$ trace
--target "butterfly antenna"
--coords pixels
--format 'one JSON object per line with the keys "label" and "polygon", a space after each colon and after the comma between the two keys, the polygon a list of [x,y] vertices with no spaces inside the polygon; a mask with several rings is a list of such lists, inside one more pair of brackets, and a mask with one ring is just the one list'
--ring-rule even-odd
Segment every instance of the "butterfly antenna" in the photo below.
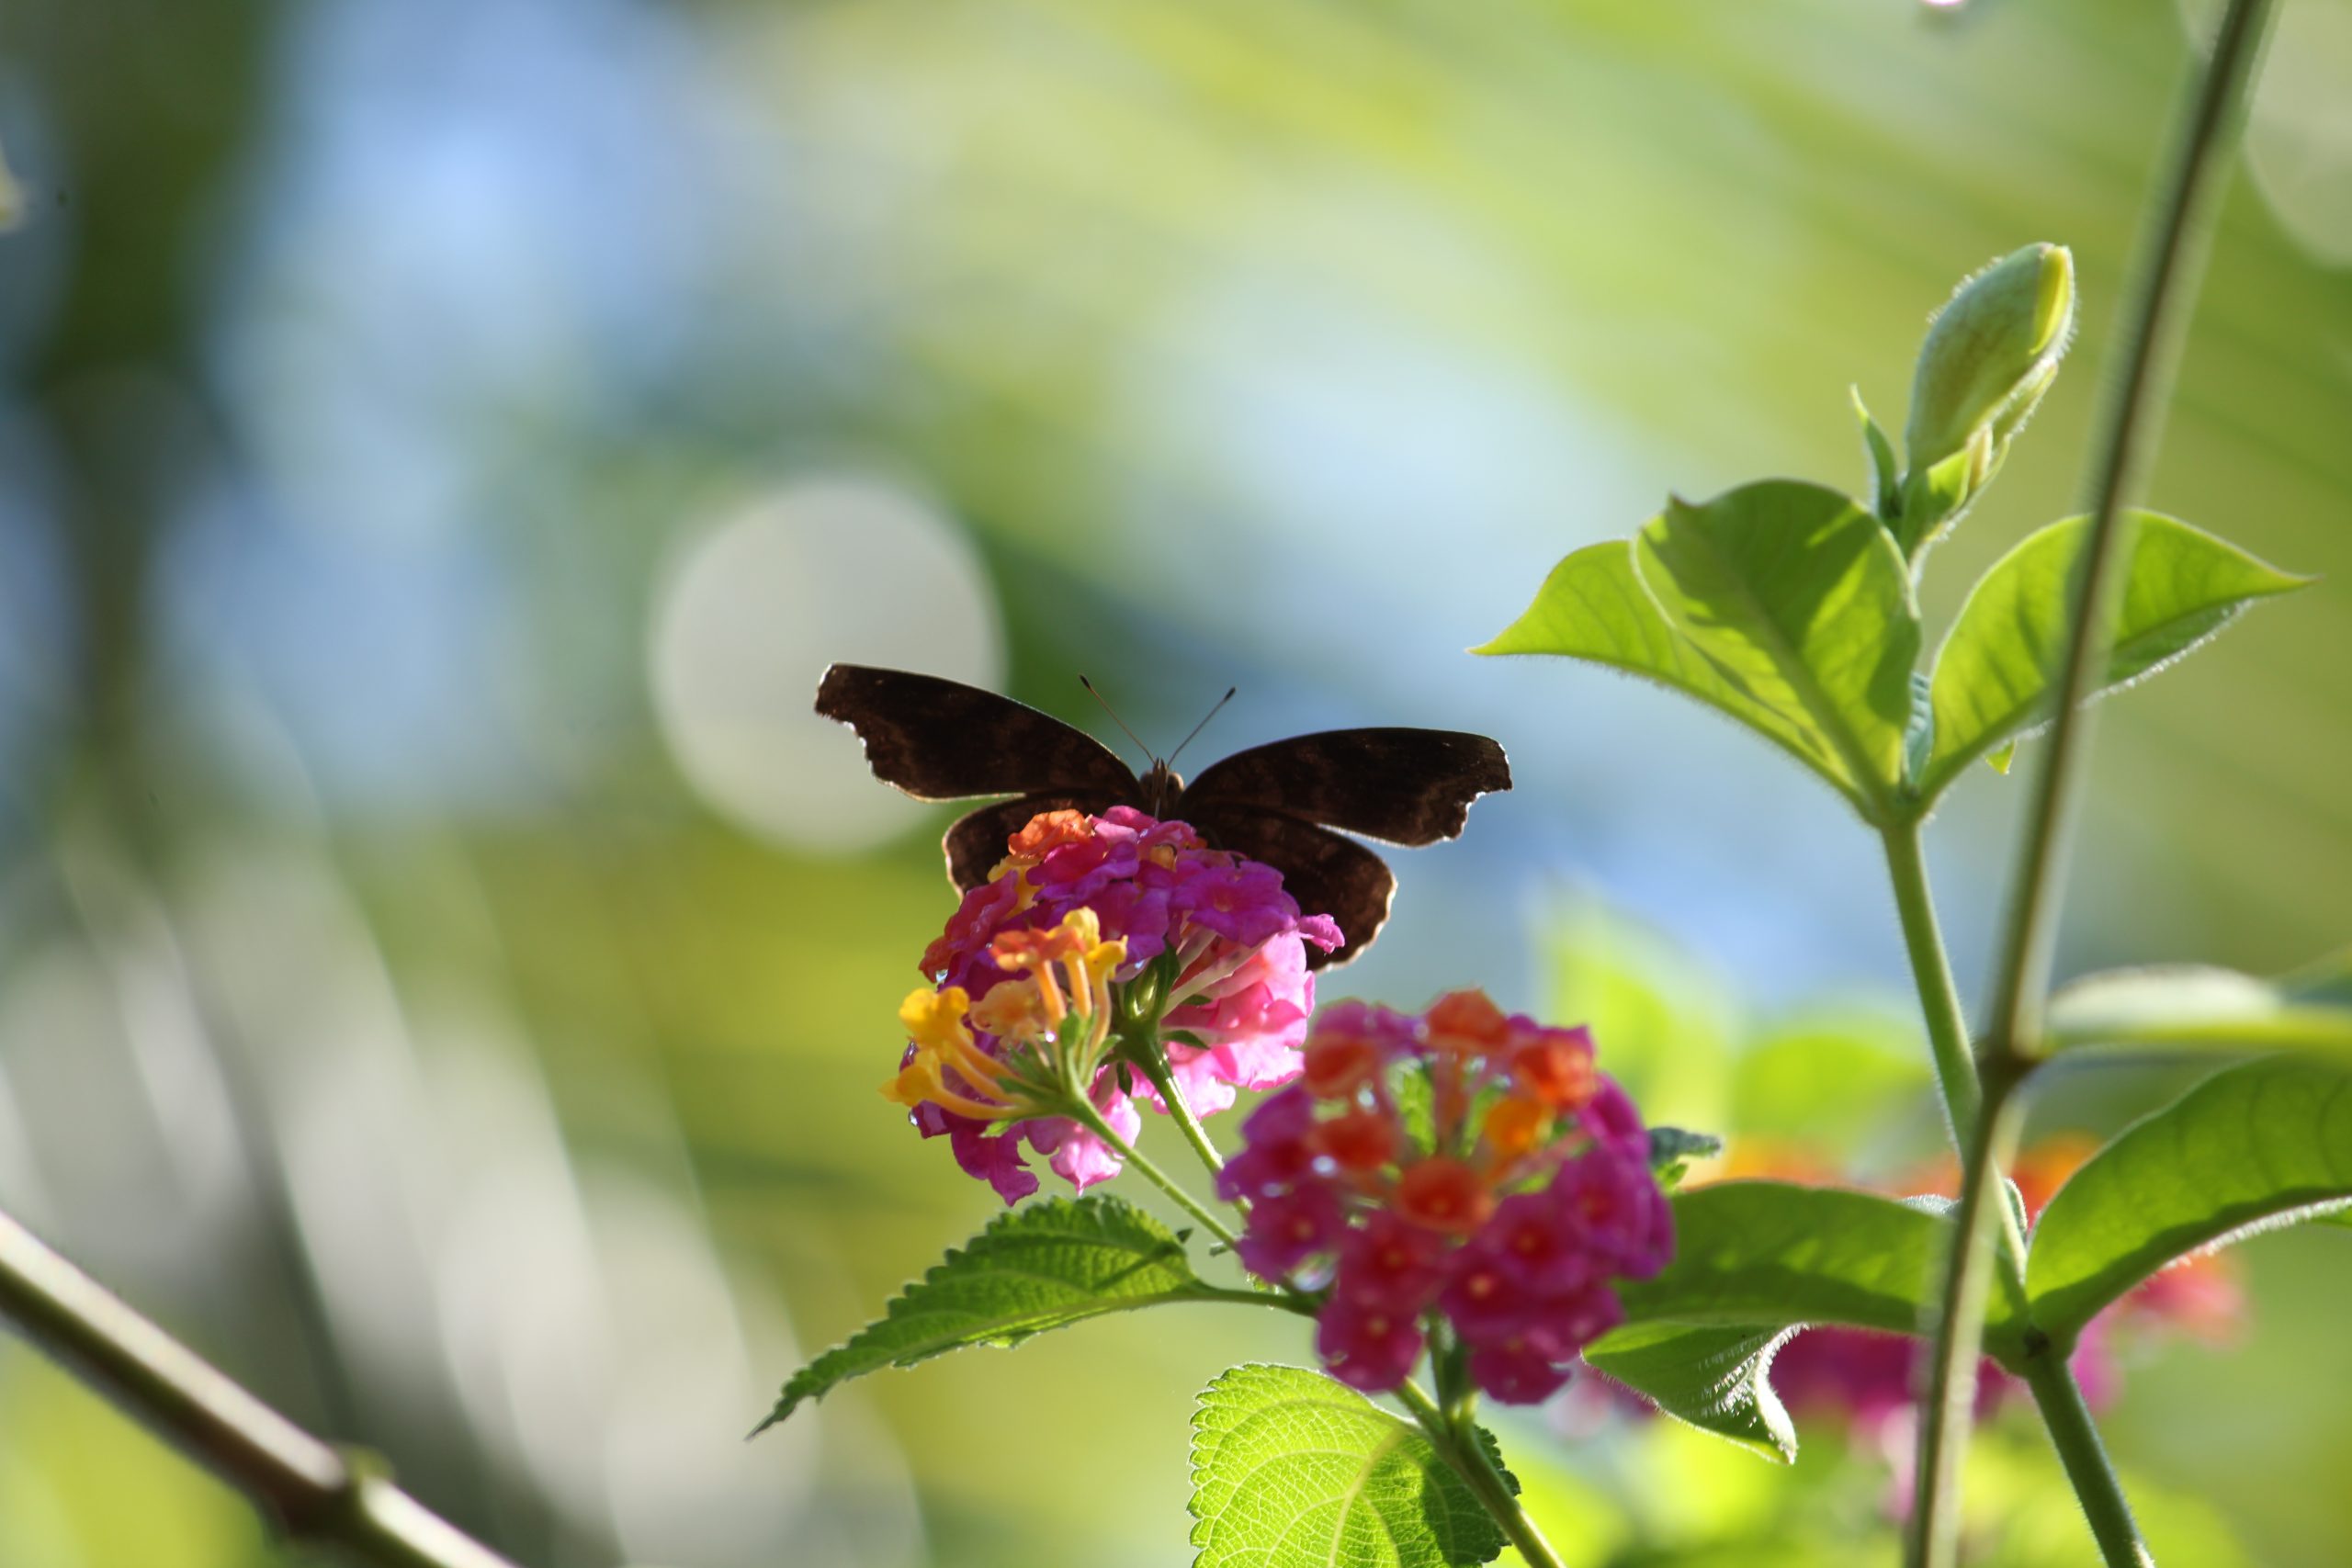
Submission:
{"label": "butterfly antenna", "polygon": [[1238,687],[1232,687],[1216,702],[1204,717],[1184,739],[1166,761],[1171,768],[1176,756],[1198,736],[1207,724],[1238,693]]}
{"label": "butterfly antenna", "polygon": [[1118,728],[1135,743],[1147,758],[1154,761],[1159,761],[1151,750],[1124,721],[1086,675],[1081,673],[1079,678],[1082,686],[1103,708]]}

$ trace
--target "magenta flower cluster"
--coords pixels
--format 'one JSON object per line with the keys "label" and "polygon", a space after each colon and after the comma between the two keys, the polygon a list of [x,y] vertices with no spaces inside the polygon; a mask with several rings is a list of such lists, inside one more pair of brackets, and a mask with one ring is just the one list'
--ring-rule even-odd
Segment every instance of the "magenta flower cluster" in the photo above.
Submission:
{"label": "magenta flower cluster", "polygon": [[1468,1376],[1502,1403],[1537,1403],[1563,1386],[1584,1347],[1623,1318],[1612,1281],[1657,1275],[1673,1251],[1671,1213],[1650,1168],[1647,1133],[1623,1089],[1592,1068],[1589,1034],[1503,1015],[1478,991],[1452,993],[1418,1017],[1353,1003],[1327,1010],[1306,1043],[1303,1081],[1269,1099],[1245,1122],[1246,1149],[1221,1174],[1221,1194],[1251,1205],[1240,1256],[1257,1274],[1304,1287],[1329,1284],[1317,1345],[1332,1375],[1367,1393],[1393,1389],[1408,1377],[1437,1327],[1465,1348]]}
{"label": "magenta flower cluster", "polygon": [[[921,959],[925,976],[942,991],[961,987],[976,1004],[1009,976],[991,950],[1001,934],[1055,927],[1075,909],[1091,909],[1104,939],[1124,942],[1126,960],[1113,978],[1114,991],[1172,953],[1175,1005],[1158,1022],[1175,1082],[1194,1113],[1204,1116],[1231,1106],[1237,1089],[1274,1088],[1295,1079],[1315,994],[1305,944],[1331,951],[1343,938],[1328,915],[1303,915],[1272,867],[1206,846],[1193,828],[1115,806],[1096,817],[1067,809],[1039,815],[1010,839],[1007,856],[987,883],[970,892]],[[1067,1117],[1017,1115],[987,1121],[933,1102],[915,1105],[910,1117],[925,1136],[946,1135],[960,1166],[1012,1203],[1038,1189],[1021,1152],[1024,1142],[1080,1190],[1119,1171],[1121,1157],[1102,1138]],[[1131,1140],[1141,1128],[1136,1098],[1164,1112],[1156,1090],[1138,1077],[1130,1096],[1114,1067],[1105,1067],[1092,1083],[1092,1102],[1119,1137]],[[1000,1043],[981,1032],[978,1048],[997,1055]]]}

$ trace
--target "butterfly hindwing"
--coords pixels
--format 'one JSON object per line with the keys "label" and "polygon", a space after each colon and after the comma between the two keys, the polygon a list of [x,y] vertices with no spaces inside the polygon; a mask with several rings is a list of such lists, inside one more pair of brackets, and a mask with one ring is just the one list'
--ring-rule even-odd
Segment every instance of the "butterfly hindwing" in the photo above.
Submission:
{"label": "butterfly hindwing", "polygon": [[1481,795],[1510,788],[1510,773],[1503,749],[1488,738],[1462,732],[1405,728],[1377,728],[1330,731],[1293,738],[1237,753],[1206,768],[1182,793],[1176,814],[1195,820],[1201,813],[1254,807],[1396,844],[1419,846],[1460,835],[1471,803]]}
{"label": "butterfly hindwing", "polygon": [[1312,943],[1306,948],[1310,969],[1347,963],[1370,945],[1387,917],[1396,885],[1393,874],[1379,855],[1351,840],[1295,817],[1254,807],[1211,805],[1184,818],[1217,847],[1271,864],[1282,873],[1284,887],[1304,913],[1328,913],[1342,930],[1345,944],[1327,955]]}
{"label": "butterfly hindwing", "polygon": [[1134,773],[1116,756],[1087,734],[1036,709],[976,687],[933,676],[848,664],[831,666],[818,689],[817,713],[850,725],[863,741],[869,764],[878,778],[922,800],[946,800],[983,795],[1070,792],[1132,800],[1138,786]]}

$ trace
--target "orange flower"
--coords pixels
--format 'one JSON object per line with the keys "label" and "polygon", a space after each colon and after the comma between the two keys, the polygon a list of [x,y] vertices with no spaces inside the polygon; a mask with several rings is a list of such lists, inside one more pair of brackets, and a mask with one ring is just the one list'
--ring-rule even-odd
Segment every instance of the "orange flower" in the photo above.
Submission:
{"label": "orange flower", "polygon": [[1589,1031],[1578,1028],[1571,1030],[1544,1029],[1515,1047],[1509,1063],[1514,1083],[1522,1092],[1557,1110],[1579,1110],[1590,1098],[1597,1085]]}
{"label": "orange flower", "polygon": [[1329,1156],[1341,1169],[1359,1174],[1376,1171],[1389,1162],[1396,1151],[1397,1134],[1392,1116],[1381,1111],[1357,1111],[1317,1123],[1311,1137],[1317,1151]]}
{"label": "orange flower", "polygon": [[1325,1032],[1311,1036],[1303,1055],[1303,1080],[1311,1093],[1322,1099],[1338,1099],[1347,1096],[1379,1075],[1385,1058],[1376,1043],[1357,1035]]}
{"label": "orange flower", "polygon": [[1493,1208],[1494,1197],[1475,1169],[1462,1161],[1441,1156],[1420,1160],[1402,1172],[1396,1188],[1396,1207],[1400,1215],[1417,1224],[1456,1235],[1465,1235],[1481,1225]]}
{"label": "orange flower", "polygon": [[1425,1013],[1427,1042],[1437,1051],[1477,1055],[1496,1050],[1506,1043],[1509,1033],[1509,1021],[1497,1005],[1479,989],[1464,989],[1442,996]]}
{"label": "orange flower", "polygon": [[1483,1132],[1487,1145],[1506,1163],[1540,1146],[1550,1134],[1554,1118],[1552,1108],[1541,1100],[1511,1094],[1495,1102],[1486,1115]]}

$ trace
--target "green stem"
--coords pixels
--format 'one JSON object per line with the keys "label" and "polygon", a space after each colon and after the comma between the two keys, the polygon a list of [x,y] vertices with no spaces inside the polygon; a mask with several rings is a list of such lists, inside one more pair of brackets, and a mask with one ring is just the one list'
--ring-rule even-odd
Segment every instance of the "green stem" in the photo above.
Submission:
{"label": "green stem", "polygon": [[1916,985],[1921,1000],[1947,1123],[1955,1150],[1962,1149],[1978,1118],[1981,1096],[1966,1024],[1928,886],[1919,823],[1915,819],[1886,824],[1882,829],[1887,864]]}
{"label": "green stem", "polygon": [[[1965,1145],[1961,1195],[1951,1216],[1951,1252],[1945,1269],[1930,1348],[1927,1387],[1918,1407],[1917,1495],[1909,1521],[1906,1560],[1915,1564],[1951,1564],[1956,1558],[1960,1525],[1960,1470],[1973,1415],[1987,1287],[1996,1264],[1996,1249],[1987,1245],[1987,1210],[2008,1207],[1980,1173],[1998,1173],[2013,1158],[2020,1117],[2010,1077],[1994,1077],[1984,1084],[1984,1104]],[[2012,1263],[2003,1273],[2014,1278],[2018,1272]],[[2013,1256],[2005,1248],[1998,1255],[2005,1263]]]}
{"label": "green stem", "polygon": [[2051,1348],[2030,1359],[2024,1374],[2054,1447],[2083,1508],[2105,1562],[2134,1568],[2153,1568],[2153,1562],[2140,1540],[2134,1519],[2080,1390],[2064,1357]]}
{"label": "green stem", "polygon": [[1104,1140],[1131,1167],[1163,1191],[1229,1250],[1238,1244],[1238,1236],[1223,1219],[1165,1173],[1114,1129],[1080,1090],[1071,1092],[1069,1114]]}
{"label": "green stem", "polygon": [[2105,412],[2089,483],[2091,526],[2076,577],[2071,634],[2061,670],[2053,722],[2043,754],[2007,919],[1986,1050],[2029,1055],[2038,1047],[2068,852],[2083,785],[2080,760],[2087,747],[2094,715],[2086,705],[2108,663],[2116,609],[2136,527],[2129,507],[2158,438],[2178,346],[2202,267],[2222,164],[2267,22],[2271,0],[2231,0],[2184,123],[2165,192],[2146,241],[2137,287],[2124,314],[2125,348],[2120,376]]}
{"label": "green stem", "polygon": [[1152,1083],[1169,1114],[1212,1177],[1222,1171],[1224,1161],[1175,1080],[1164,1049],[1155,1031],[1131,1047],[1130,1058]]}
{"label": "green stem", "polygon": [[113,1295],[4,1213],[0,1215],[0,1311],[34,1344],[77,1373],[153,1432],[251,1497],[289,1537],[316,1545],[334,1546],[381,1568],[512,1568],[505,1559],[466,1536],[396,1486],[376,1461],[356,1462],[278,1414]]}
{"label": "green stem", "polygon": [[[1969,1144],[1930,1373],[1931,1402],[1923,1411],[1911,1544],[1916,1568],[1951,1568],[1958,1550],[1959,1454],[1969,1432],[1986,1277],[1981,1218],[2016,1134],[2008,1096],[2043,1053],[2043,1016],[2068,853],[2079,807],[2092,716],[2086,705],[2109,661],[2114,616],[2136,530],[2128,507],[2157,438],[2180,337],[2205,251],[2222,158],[2238,118],[2270,12],[2269,0],[2230,0],[2182,125],[2167,183],[2144,246],[2142,271],[2125,314],[2122,371],[2103,422],[2090,479],[2092,524],[2075,583],[2070,635],[2058,682],[2054,720],[2030,805],[1981,1055],[1984,1110]],[[2098,1541],[2110,1565],[2150,1562],[2109,1475],[2095,1489],[2114,1498]],[[2105,1471],[2095,1439],[2062,1451]],[[2061,1400],[2054,1421],[2074,1418]]]}
{"label": "green stem", "polygon": [[1288,1288],[1253,1289],[1216,1287],[1204,1284],[1193,1287],[1188,1299],[1216,1301],[1262,1307],[1270,1306],[1312,1319],[1319,1315],[1321,1304],[1314,1295]]}
{"label": "green stem", "polygon": [[1399,1386],[1396,1395],[1410,1409],[1437,1450],[1475,1495],[1531,1568],[1565,1568],[1561,1558],[1522,1508],[1518,1497],[1477,1438],[1468,1411],[1453,1420],[1416,1384],[1408,1381]]}
{"label": "green stem", "polygon": [[[1967,1026],[1928,881],[1918,821],[1892,822],[1882,829],[1892,884],[1927,1027],[1954,1152],[1964,1160],[1983,1113],[1984,1090],[1969,1044]],[[2026,1239],[2007,1204],[1999,1206],[2002,1269],[2000,1276],[2013,1305],[2022,1314],[2025,1308],[2024,1276]]]}

